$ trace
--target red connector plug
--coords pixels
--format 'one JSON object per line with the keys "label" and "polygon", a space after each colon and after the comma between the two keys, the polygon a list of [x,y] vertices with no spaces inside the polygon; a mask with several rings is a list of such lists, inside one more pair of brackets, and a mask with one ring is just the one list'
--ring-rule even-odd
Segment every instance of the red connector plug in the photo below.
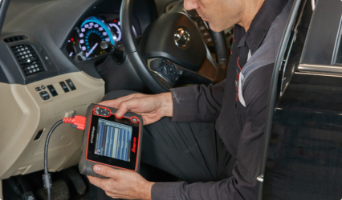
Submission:
{"label": "red connector plug", "polygon": [[63,123],[70,123],[75,126],[75,128],[82,130],[86,129],[85,128],[86,122],[86,117],[77,115],[73,116],[75,117],[69,118],[63,118]]}

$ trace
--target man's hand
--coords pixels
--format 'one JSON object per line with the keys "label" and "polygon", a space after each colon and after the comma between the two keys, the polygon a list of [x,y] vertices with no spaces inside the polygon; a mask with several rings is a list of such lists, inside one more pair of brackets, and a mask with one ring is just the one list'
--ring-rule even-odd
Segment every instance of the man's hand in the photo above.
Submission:
{"label": "man's hand", "polygon": [[88,176],[89,181],[94,185],[104,190],[107,195],[113,198],[132,199],[151,200],[151,191],[153,182],[149,182],[142,177],[138,173],[130,171],[113,169],[108,167],[99,165],[95,165],[93,169],[96,173],[101,175],[105,177],[109,177],[109,179],[102,179]]}
{"label": "man's hand", "polygon": [[118,109],[117,113],[114,115],[118,118],[121,118],[128,111],[136,113],[142,116],[144,121],[144,125],[150,124],[155,122],[161,119],[162,117],[167,116],[172,117],[173,113],[173,107],[172,96],[170,92],[165,93],[154,95],[147,95],[139,93],[133,94],[113,100],[105,101],[100,103],[100,105],[111,107]]}

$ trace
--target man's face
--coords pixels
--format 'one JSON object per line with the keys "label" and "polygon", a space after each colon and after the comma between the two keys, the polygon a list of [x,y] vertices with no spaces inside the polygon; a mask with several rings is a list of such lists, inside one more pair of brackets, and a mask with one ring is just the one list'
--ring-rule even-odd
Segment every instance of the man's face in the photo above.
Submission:
{"label": "man's face", "polygon": [[184,0],[184,6],[186,10],[196,9],[198,13],[202,18],[205,21],[209,22],[210,27],[214,32],[219,32],[232,26],[238,23],[242,20],[243,12],[243,7],[246,0]]}

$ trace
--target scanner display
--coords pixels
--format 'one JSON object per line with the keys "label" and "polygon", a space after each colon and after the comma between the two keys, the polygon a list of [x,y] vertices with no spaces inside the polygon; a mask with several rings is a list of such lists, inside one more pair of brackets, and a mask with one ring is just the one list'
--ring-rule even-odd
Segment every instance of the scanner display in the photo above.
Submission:
{"label": "scanner display", "polygon": [[96,134],[95,152],[93,152],[97,155],[108,157],[125,161],[130,163],[130,153],[132,137],[132,126],[127,125],[111,121],[105,120],[100,118],[98,121],[97,136]]}

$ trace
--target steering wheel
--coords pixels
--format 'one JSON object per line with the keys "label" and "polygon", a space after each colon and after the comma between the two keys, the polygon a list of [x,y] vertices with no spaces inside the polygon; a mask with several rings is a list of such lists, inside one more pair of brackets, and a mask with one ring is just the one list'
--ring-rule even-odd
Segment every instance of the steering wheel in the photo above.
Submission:
{"label": "steering wheel", "polygon": [[120,17],[123,37],[123,42],[127,56],[132,64],[137,73],[149,89],[155,93],[160,93],[169,91],[170,89],[179,85],[194,84],[210,84],[222,81],[225,77],[225,73],[228,61],[226,41],[223,32],[217,33],[211,31],[214,44],[217,63],[213,58],[201,34],[198,24],[202,19],[193,11],[190,13],[185,10],[182,2],[177,3],[170,11],[162,15],[146,29],[138,44],[132,29],[133,6],[134,0],[123,0]]}

